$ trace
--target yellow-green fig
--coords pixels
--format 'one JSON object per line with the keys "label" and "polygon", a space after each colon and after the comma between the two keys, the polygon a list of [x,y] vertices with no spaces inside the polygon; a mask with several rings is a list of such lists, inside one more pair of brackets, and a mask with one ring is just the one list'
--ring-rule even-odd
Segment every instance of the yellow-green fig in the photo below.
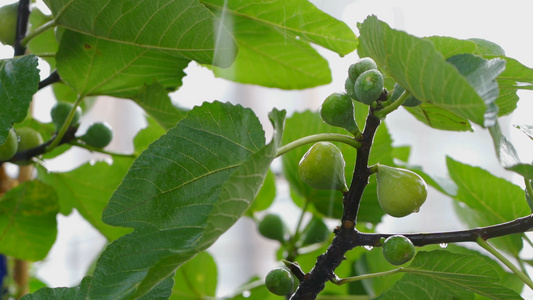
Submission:
{"label": "yellow-green fig", "polygon": [[18,11],[18,0],[17,2],[0,7],[0,43],[13,46],[15,43],[16,34],[16,30]]}
{"label": "yellow-green fig", "polygon": [[341,151],[333,144],[329,142],[318,142],[311,147],[304,155],[299,163],[298,170],[301,179],[312,188],[323,190],[338,190],[344,192],[348,191],[345,178],[345,162]]}
{"label": "yellow-green fig", "polygon": [[0,161],[6,161],[10,159],[14,156],[18,149],[18,138],[13,128],[11,128],[8,133],[8,135],[4,143],[0,145]]}
{"label": "yellow-green fig", "polygon": [[409,170],[377,164],[376,168],[377,184],[377,195],[378,201],[382,209],[389,215],[396,217],[404,217],[414,212],[418,212],[421,206],[425,202],[427,195],[427,186],[424,180],[417,174]]}

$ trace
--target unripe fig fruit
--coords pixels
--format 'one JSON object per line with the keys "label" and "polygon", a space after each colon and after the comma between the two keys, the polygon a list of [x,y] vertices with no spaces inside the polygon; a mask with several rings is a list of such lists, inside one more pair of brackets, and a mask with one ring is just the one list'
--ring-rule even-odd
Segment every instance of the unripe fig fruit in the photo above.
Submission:
{"label": "unripe fig fruit", "polygon": [[377,195],[378,201],[382,209],[389,215],[396,217],[404,217],[414,212],[418,212],[421,205],[425,202],[427,195],[427,187],[425,181],[417,174],[408,170],[377,164]]}
{"label": "unripe fig fruit", "polygon": [[18,12],[18,1],[14,3],[0,7],[0,42],[5,45],[9,45],[14,46],[15,42],[16,32],[16,28]]}
{"label": "unripe fig fruit", "polygon": [[80,139],[89,145],[98,148],[103,148],[108,145],[111,141],[113,136],[112,130],[110,125],[104,122],[102,123],[98,122],[91,125],[87,130],[85,134],[80,137]]}
{"label": "unripe fig fruit", "polygon": [[311,147],[303,156],[299,163],[298,170],[301,179],[312,188],[323,190],[338,190],[344,192],[348,191],[345,178],[345,162],[341,151],[333,144],[329,142],[318,142]]}
{"label": "unripe fig fruit", "polygon": [[323,121],[328,124],[333,126],[340,127],[345,129],[351,133],[355,133],[358,129],[356,123],[355,124],[354,107],[353,102],[347,94],[333,93],[325,99],[320,109],[320,115]]}
{"label": "unripe fig fruit", "polygon": [[355,63],[351,65],[350,66],[348,72],[349,77],[354,83],[360,75],[364,72],[372,69],[377,70],[377,66],[373,59],[369,57],[364,57],[359,60]]}
{"label": "unripe fig fruit", "polygon": [[8,135],[4,143],[0,145],[0,161],[6,161],[10,159],[14,156],[18,149],[18,138],[13,128],[11,128],[8,133]]}
{"label": "unripe fig fruit", "polygon": [[292,275],[288,269],[282,268],[277,268],[270,271],[267,275],[265,279],[265,284],[268,290],[272,293],[281,296],[287,295],[292,292],[294,284],[294,280]]}
{"label": "unripe fig fruit", "polygon": [[280,243],[284,243],[285,241],[286,226],[280,216],[275,214],[268,214],[258,223],[258,230],[261,235],[269,239],[276,240],[280,242]]}
{"label": "unripe fig fruit", "polygon": [[[421,104],[423,102],[411,95],[402,103],[402,106],[409,107],[415,107]],[[390,101],[393,102],[397,100],[405,90],[405,89],[396,83],[393,90],[392,94],[390,97]]]}
{"label": "unripe fig fruit", "polygon": [[348,77],[347,77],[345,81],[345,89],[346,93],[350,98],[355,99],[356,97],[354,91],[354,87],[355,81]]}
{"label": "unripe fig fruit", "polygon": [[376,100],[377,100],[383,91],[384,83],[383,77],[381,73],[377,70],[372,69],[364,72],[359,76],[355,82],[354,86],[355,100],[369,105]]}
{"label": "unripe fig fruit", "polygon": [[301,246],[305,246],[317,243],[321,243],[329,239],[331,232],[326,225],[322,219],[317,217],[313,217],[307,225],[302,232],[300,237],[301,241]]}
{"label": "unripe fig fruit", "polygon": [[[36,147],[40,145],[44,142],[42,137],[40,133],[32,128],[26,127],[16,129],[16,133],[18,137],[18,148],[17,152],[22,152]],[[33,162],[29,160],[27,161],[20,161],[14,162],[17,164],[22,166],[31,164]]]}
{"label": "unripe fig fruit", "polygon": [[[74,105],[73,103],[63,101],[59,101],[52,107],[51,112],[51,117],[57,131],[59,130],[67,118]],[[78,125],[82,112],[81,108],[77,105],[75,113],[70,126],[74,126]]]}
{"label": "unripe fig fruit", "polygon": [[390,263],[394,265],[401,265],[409,261],[414,257],[415,253],[415,248],[413,244],[409,239],[402,235],[394,235],[389,237],[384,241],[382,249],[383,254],[385,259]]}
{"label": "unripe fig fruit", "polygon": [[24,127],[22,128],[16,129],[16,133],[18,136],[18,152],[26,151],[26,150],[37,147],[38,146],[43,143],[43,139],[40,133],[32,128],[28,127]]}

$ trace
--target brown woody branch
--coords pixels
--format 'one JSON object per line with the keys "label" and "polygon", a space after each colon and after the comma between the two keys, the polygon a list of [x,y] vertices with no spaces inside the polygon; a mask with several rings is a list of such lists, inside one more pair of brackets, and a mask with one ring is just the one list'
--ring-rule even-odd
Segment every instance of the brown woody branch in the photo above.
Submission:
{"label": "brown woody branch", "polygon": [[361,199],[371,173],[368,167],[368,162],[371,148],[375,134],[380,123],[380,120],[374,116],[374,110],[370,107],[361,141],[362,146],[357,149],[357,153],[356,162],[353,179],[348,192],[344,194],[343,200],[344,210],[342,220],[342,225],[335,230],[336,235],[326,253],[319,256],[314,268],[308,273],[304,277],[295,293],[291,298],[293,300],[306,299],[316,299],[317,295],[324,289],[326,282],[336,277],[334,271],[341,263],[345,258],[345,253],[360,244],[359,237],[359,233],[354,229]]}

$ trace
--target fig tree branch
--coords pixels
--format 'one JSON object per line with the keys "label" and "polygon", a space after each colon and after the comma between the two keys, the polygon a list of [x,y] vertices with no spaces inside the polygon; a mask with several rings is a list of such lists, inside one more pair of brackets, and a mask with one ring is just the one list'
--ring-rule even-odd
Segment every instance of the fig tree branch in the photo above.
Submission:
{"label": "fig tree branch", "polygon": [[[529,215],[509,222],[483,227],[466,230],[444,232],[426,233],[402,234],[403,235],[410,239],[415,246],[423,246],[433,244],[453,243],[462,242],[477,242],[478,238],[481,238],[485,240],[492,238],[525,232],[532,228],[533,228],[533,215]],[[358,233],[358,238],[359,246],[370,246],[377,247],[381,246],[381,239],[397,234],[365,233]]]}
{"label": "fig tree branch", "polygon": [[48,77],[39,82],[38,87],[39,90],[47,86],[56,82],[59,82],[61,79],[57,71],[58,70],[54,70]]}
{"label": "fig tree branch", "polygon": [[357,150],[356,163],[352,180],[349,190],[343,197],[343,207],[344,205],[342,221],[343,227],[350,228],[354,228],[356,223],[356,218],[359,208],[362,195],[367,184],[371,172],[368,166],[369,157],[371,148],[376,131],[381,122],[379,118],[375,117],[374,109],[370,108],[366,121],[366,124],[362,135],[361,146]]}
{"label": "fig tree branch", "polygon": [[336,235],[325,253],[319,256],[313,269],[308,273],[304,277],[291,299],[294,300],[299,300],[303,299],[307,300],[316,299],[317,295],[323,290],[327,281],[338,279],[334,271],[342,262],[345,258],[346,252],[361,244],[358,237],[358,232],[354,229],[359,206],[364,189],[368,183],[368,179],[370,175],[370,171],[368,167],[368,162],[371,148],[375,134],[380,123],[380,119],[374,116],[374,109],[370,107],[361,141],[361,146],[357,150],[356,162],[353,179],[348,192],[344,194],[343,199],[344,210],[342,220],[342,225],[335,230]]}
{"label": "fig tree branch", "polygon": [[30,12],[29,8],[30,0],[19,0],[18,11],[17,23],[15,40],[14,51],[14,56],[24,55],[26,51],[26,48],[21,42],[24,38],[26,34],[28,23]]}

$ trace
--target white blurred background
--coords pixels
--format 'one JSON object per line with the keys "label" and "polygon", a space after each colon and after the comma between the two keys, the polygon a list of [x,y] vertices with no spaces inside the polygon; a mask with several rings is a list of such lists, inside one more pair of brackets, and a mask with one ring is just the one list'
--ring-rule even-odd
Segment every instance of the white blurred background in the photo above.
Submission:
{"label": "white blurred background", "polygon": [[[382,1],[362,0],[311,0],[316,6],[348,24],[357,34],[356,23],[361,22],[370,14],[374,14],[391,26],[417,36],[439,35],[460,38],[482,38],[495,42],[503,47],[507,55],[533,68],[533,42],[530,37],[533,27],[533,2],[524,0],[498,1],[460,1],[386,0]],[[289,113],[306,109],[317,110],[325,97],[334,92],[343,92],[348,66],[359,58],[355,53],[342,57],[316,46],[319,52],[329,60],[333,78],[332,84],[305,90],[289,91],[239,84],[214,77],[209,70],[192,63],[187,67],[182,89],[171,95],[174,102],[185,108],[213,100],[230,101],[254,109],[267,130],[269,125],[267,114],[274,107],[286,109]],[[471,133],[444,132],[422,127],[412,130],[418,122],[404,110],[388,116],[386,121],[396,145],[412,145],[410,163],[420,165],[435,175],[446,176],[445,157],[450,156],[459,161],[481,167],[500,177],[504,177],[522,186],[520,178],[500,167],[488,132],[478,127]],[[218,240],[209,250],[217,260],[219,277],[218,295],[227,295],[254,275],[264,276],[276,263],[274,259],[277,243],[258,237],[254,223],[243,218]],[[77,214],[66,216],[58,215],[59,229],[57,241],[45,261],[33,264],[36,276],[51,286],[72,286],[78,283],[105,243],[105,239]],[[116,135],[108,150],[123,152],[132,151],[131,139],[144,124],[141,111],[132,101],[101,98],[92,110],[83,117],[81,130],[93,120],[105,120],[113,126]],[[431,188],[427,203],[420,213],[401,219],[385,218],[385,222],[378,228],[380,232],[436,231],[462,229],[463,225],[455,219],[450,201]],[[532,124],[531,114],[533,110],[532,93],[520,92],[521,100],[517,112],[501,121],[502,129],[515,145],[523,161],[533,161],[531,142],[524,134],[513,128],[513,124]],[[104,159],[102,155],[91,154],[83,150],[73,150],[60,160],[48,161],[50,170],[62,171],[91,160]],[[284,217],[290,225],[295,225],[297,211],[288,196],[288,186],[281,181],[273,209]],[[49,111],[54,102],[50,89],[46,88],[37,94],[34,108],[36,117],[43,121],[50,121]],[[11,47],[0,45],[0,58],[11,58],[13,51]],[[42,63],[41,79],[47,77],[50,71],[46,63]],[[533,292],[525,289],[523,297],[533,297]],[[525,249],[526,257],[531,258],[532,249]],[[15,2],[10,0],[0,0],[0,5]],[[273,167],[279,169],[279,161]],[[243,234],[251,237],[242,239]]]}

